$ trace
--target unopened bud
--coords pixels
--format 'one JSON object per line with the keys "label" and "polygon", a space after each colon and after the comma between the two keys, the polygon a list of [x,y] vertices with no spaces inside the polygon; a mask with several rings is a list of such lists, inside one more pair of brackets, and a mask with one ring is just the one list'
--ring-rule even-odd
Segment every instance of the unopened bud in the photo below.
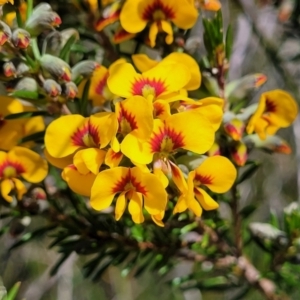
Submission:
{"label": "unopened bud", "polygon": [[17,66],[17,75],[19,76],[23,75],[27,73],[29,73],[30,67],[29,69],[28,65],[22,62],[20,62]]}
{"label": "unopened bud", "polygon": [[30,35],[26,30],[19,28],[15,30],[12,35],[12,41],[14,45],[16,48],[25,49],[27,48],[30,42]]}
{"label": "unopened bud", "polygon": [[37,36],[42,33],[45,29],[52,29],[60,25],[62,21],[58,14],[52,11],[44,11],[37,14],[32,14],[30,18],[27,20],[25,28],[32,36]]}
{"label": "unopened bud", "polygon": [[94,61],[84,61],[77,63],[72,69],[72,79],[73,81],[77,79],[79,76],[83,76],[85,78],[91,77],[94,71],[94,70],[100,67],[100,64]]}
{"label": "unopened bud", "polygon": [[73,99],[77,96],[78,92],[78,89],[75,83],[73,82],[68,82],[63,85],[63,95],[68,99]]}
{"label": "unopened bud", "polygon": [[11,37],[12,33],[10,27],[5,23],[1,21],[0,22],[0,46],[4,45]]}
{"label": "unopened bud", "polygon": [[224,131],[235,141],[237,141],[241,140],[242,137],[244,132],[245,126],[244,122],[236,118],[235,118],[224,124]]}
{"label": "unopened bud", "polygon": [[6,78],[15,77],[16,75],[16,69],[13,63],[11,62],[2,62],[1,64],[0,62],[2,69],[2,73]]}
{"label": "unopened bud", "polygon": [[41,57],[40,61],[42,68],[46,71],[51,75],[57,79],[65,80],[66,81],[70,81],[71,79],[71,70],[69,65],[61,59],[57,57],[47,54],[46,54]]}
{"label": "unopened bud", "polygon": [[52,6],[51,8],[50,4],[43,2],[41,3],[36,6],[35,7],[32,14],[36,15],[37,14],[41,13],[42,12],[47,12],[52,11]]}
{"label": "unopened bud", "polygon": [[247,148],[245,144],[241,142],[237,142],[232,148],[231,151],[231,155],[232,159],[237,166],[244,166],[246,162],[248,157]]}
{"label": "unopened bud", "polygon": [[43,85],[44,91],[45,89],[46,94],[53,98],[58,96],[60,95],[62,91],[61,87],[57,82],[52,79],[48,79],[44,81]]}
{"label": "unopened bud", "polygon": [[221,150],[219,144],[215,143],[214,143],[210,149],[208,150],[207,154],[209,157],[212,156],[221,155]]}
{"label": "unopened bud", "polygon": [[34,79],[30,77],[23,77],[23,78],[19,80],[15,87],[12,89],[15,91],[37,91],[38,89],[38,84],[35,79]]}

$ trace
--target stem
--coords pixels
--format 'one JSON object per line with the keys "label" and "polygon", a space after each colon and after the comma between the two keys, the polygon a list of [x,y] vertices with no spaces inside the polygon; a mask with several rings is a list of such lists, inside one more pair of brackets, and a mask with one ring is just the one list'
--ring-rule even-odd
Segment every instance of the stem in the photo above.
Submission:
{"label": "stem", "polygon": [[39,60],[41,56],[40,53],[37,42],[37,40],[38,39],[34,38],[32,39],[31,40],[31,45],[34,56],[36,60]]}
{"label": "stem", "polygon": [[33,9],[33,0],[27,0],[27,5],[26,16],[26,20],[28,20],[32,13]]}
{"label": "stem", "polygon": [[241,217],[239,213],[239,195],[236,184],[234,184],[231,190],[232,197],[232,201],[230,206],[231,208],[233,221],[234,241],[236,249],[236,255],[241,257],[242,253],[243,244],[242,241],[242,222]]}

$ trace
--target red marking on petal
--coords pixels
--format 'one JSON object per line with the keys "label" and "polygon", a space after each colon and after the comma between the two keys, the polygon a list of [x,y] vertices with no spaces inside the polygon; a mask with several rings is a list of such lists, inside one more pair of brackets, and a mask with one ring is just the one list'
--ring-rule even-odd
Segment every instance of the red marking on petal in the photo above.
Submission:
{"label": "red marking on petal", "polygon": [[96,88],[95,89],[96,93],[100,95],[103,95],[103,90],[107,83],[107,79],[109,75],[109,72],[107,72],[103,78],[101,78],[97,84]]}
{"label": "red marking on petal", "polygon": [[134,115],[123,107],[121,102],[120,105],[120,109],[118,117],[119,127],[119,132],[126,134],[138,128],[137,123],[137,122]]}
{"label": "red marking on petal", "polygon": [[196,174],[194,179],[194,183],[196,182],[195,186],[196,185],[198,185],[197,183],[203,184],[204,185],[208,184],[212,184],[213,180],[213,177],[211,175],[207,175],[203,176],[199,174]]}
{"label": "red marking on petal", "polygon": [[137,34],[130,33],[125,30],[121,27],[119,27],[116,31],[113,37],[113,42],[116,44],[126,41],[135,37],[136,35]]}
{"label": "red marking on petal", "polygon": [[268,113],[273,112],[271,113],[276,112],[276,104],[269,99],[266,99],[266,105],[265,112]]}
{"label": "red marking on petal", "polygon": [[9,36],[3,32],[0,32],[0,46],[4,45],[7,41],[9,38]]}
{"label": "red marking on petal", "polygon": [[147,21],[154,21],[164,19],[174,19],[175,17],[175,13],[172,7],[169,6],[163,3],[163,1],[159,0],[155,0],[155,1],[146,7],[142,14],[142,18]]}
{"label": "red marking on petal", "polygon": [[162,115],[163,115],[164,111],[165,113],[165,108],[163,104],[156,102],[154,102],[153,105],[155,112],[154,112],[156,117],[158,117]]}
{"label": "red marking on petal", "polygon": [[52,26],[55,26],[53,27],[61,25],[62,21],[60,17],[59,16],[55,16],[52,21]]}
{"label": "red marking on petal", "polygon": [[100,141],[98,133],[98,129],[95,125],[91,124],[89,120],[88,120],[83,127],[77,129],[77,131],[73,134],[71,138],[73,142],[73,145],[81,147],[89,148],[92,147],[99,147],[100,143]]}
{"label": "red marking on petal", "polygon": [[127,174],[119,180],[113,188],[112,191],[114,193],[126,192],[135,191],[143,194],[144,196],[147,192],[147,190],[146,189],[138,179],[133,176],[132,175],[130,169],[129,169]]}
{"label": "red marking on petal", "polygon": [[132,90],[133,95],[137,95],[144,96],[144,94],[148,92],[144,90],[146,89],[148,90],[153,89],[154,98],[158,96],[167,90],[164,80],[160,79],[156,79],[142,78],[141,79],[133,83]]}
{"label": "red marking on petal", "polygon": [[0,178],[11,178],[20,175],[26,171],[24,167],[20,162],[12,161],[11,161],[7,159],[1,163],[0,166]]}
{"label": "red marking on petal", "polygon": [[184,139],[184,135],[180,132],[176,132],[174,129],[166,127],[164,128],[160,128],[160,132],[153,135],[150,140],[151,149],[153,153],[163,152],[167,152],[169,153],[178,148],[180,148],[184,146],[185,145],[183,141]]}
{"label": "red marking on petal", "polygon": [[104,13],[103,15],[95,24],[95,30],[100,31],[101,31],[107,26],[114,23],[115,22],[119,20],[121,9],[118,10],[113,12],[106,15]]}

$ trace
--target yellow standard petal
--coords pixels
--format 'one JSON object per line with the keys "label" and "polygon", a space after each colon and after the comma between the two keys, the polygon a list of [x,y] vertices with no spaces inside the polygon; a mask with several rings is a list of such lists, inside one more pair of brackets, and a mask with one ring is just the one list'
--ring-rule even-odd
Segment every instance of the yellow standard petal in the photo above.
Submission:
{"label": "yellow standard petal", "polygon": [[236,179],[237,173],[236,169],[232,163],[226,157],[220,156],[213,156],[207,158],[195,171],[194,185],[196,186],[203,185],[207,186],[210,190],[216,193],[224,193],[228,191],[231,187]]}
{"label": "yellow standard petal", "polygon": [[24,170],[20,175],[27,181],[33,183],[38,183],[42,181],[47,176],[48,170],[48,165],[46,161],[38,154],[26,148],[22,147],[14,147],[8,154],[8,159],[13,162],[19,162],[22,166]]}

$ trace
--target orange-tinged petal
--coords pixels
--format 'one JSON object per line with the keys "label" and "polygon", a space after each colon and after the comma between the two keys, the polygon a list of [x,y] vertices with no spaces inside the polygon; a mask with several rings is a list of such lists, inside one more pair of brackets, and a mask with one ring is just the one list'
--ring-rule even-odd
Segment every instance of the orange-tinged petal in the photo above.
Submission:
{"label": "orange-tinged petal", "polygon": [[92,187],[91,192],[91,196],[90,203],[92,207],[96,210],[102,210],[108,208],[111,204],[116,193],[124,191],[116,189],[116,185],[124,178],[128,175],[129,169],[124,167],[118,167],[111,169],[105,170],[99,173],[96,178]]}
{"label": "orange-tinged petal", "polygon": [[161,227],[164,227],[164,222],[163,224],[162,220],[164,216],[164,212],[160,212],[162,213],[155,215],[151,215],[152,220],[156,223],[155,224]]}
{"label": "orange-tinged petal", "polygon": [[23,147],[14,147],[8,154],[8,159],[12,161],[20,162],[22,165],[25,171],[21,174],[24,179],[29,182],[34,183],[38,183],[42,181],[47,175],[48,171],[48,165],[46,161],[39,155],[31,150],[28,149]]}
{"label": "orange-tinged petal", "polygon": [[87,148],[89,149],[84,149],[77,152],[74,156],[73,162],[75,166],[80,173],[84,175],[90,172],[96,175],[99,173],[100,166],[103,164],[105,158],[106,152],[106,151],[95,148]]}
{"label": "orange-tinged petal", "polygon": [[104,29],[107,26],[119,20],[121,8],[121,2],[116,2],[114,3],[108,7],[106,7],[103,11],[101,18],[98,20],[97,21],[94,26],[96,31],[100,31]]}
{"label": "orange-tinged petal", "polygon": [[11,202],[13,201],[13,197],[9,195],[12,190],[14,187],[14,186],[13,182],[9,179],[4,179],[6,180],[2,180],[0,186],[1,190],[1,194],[4,199],[9,202]]}
{"label": "orange-tinged petal", "polygon": [[157,100],[153,103],[154,115],[155,117],[160,119],[163,120],[164,120],[171,116],[170,107],[169,103],[167,101],[161,100]]}
{"label": "orange-tinged petal", "polygon": [[0,114],[2,117],[7,115],[16,113],[24,111],[23,110],[23,105],[17,100],[13,98],[6,96],[0,95],[0,103],[1,101],[0,110]]}
{"label": "orange-tinged petal", "polygon": [[123,153],[121,152],[114,152],[112,148],[108,149],[107,153],[105,157],[105,164],[111,168],[115,168],[115,167],[119,166],[120,163],[123,157]]}
{"label": "orange-tinged petal", "polygon": [[206,191],[200,188],[196,188],[195,191],[194,189],[196,198],[200,203],[200,204],[204,210],[213,210],[218,208],[219,206],[219,204],[214,200],[211,197]]}
{"label": "orange-tinged petal", "polygon": [[12,178],[13,183],[14,181],[14,186],[17,192],[17,199],[20,200],[21,200],[23,196],[27,191],[27,189],[23,182],[16,178]]}
{"label": "orange-tinged petal", "polygon": [[201,184],[207,186],[211,190],[216,193],[224,193],[228,191],[231,187],[236,179],[237,173],[236,169],[232,163],[226,157],[220,156],[213,156],[208,158],[195,170],[195,174],[194,183],[197,186]]}
{"label": "orange-tinged petal", "polygon": [[46,160],[52,165],[60,169],[63,169],[69,165],[73,164],[73,154],[70,155],[65,157],[59,158],[55,158],[51,156],[48,152],[46,148],[44,148],[44,155]]}
{"label": "orange-tinged petal", "polygon": [[221,9],[221,3],[217,0],[204,0],[200,5],[202,9],[212,11],[217,11]]}
{"label": "orange-tinged petal", "polygon": [[231,155],[231,157],[234,163],[238,166],[244,166],[247,160],[248,156],[247,149],[246,145],[242,142],[238,142],[230,149]]}
{"label": "orange-tinged petal", "polygon": [[116,30],[113,36],[112,41],[114,44],[118,44],[131,39],[135,37],[137,35],[133,33],[131,33],[127,31],[121,26],[119,26]]}
{"label": "orange-tinged petal", "polygon": [[62,177],[67,183],[71,190],[81,195],[88,197],[91,195],[91,190],[96,177],[93,173],[89,173],[85,175],[81,174],[76,168],[76,167],[72,165],[63,169],[62,173]]}
{"label": "orange-tinged petal", "polygon": [[177,165],[171,162],[170,161],[170,165],[172,172],[172,179],[180,191],[181,193],[186,194],[188,190],[188,188],[187,183],[181,170]]}
{"label": "orange-tinged petal", "polygon": [[19,139],[21,139],[23,134],[23,129],[24,121],[16,120],[6,120],[2,121],[0,120],[3,124],[1,125],[0,123],[0,149],[2,149],[8,151],[18,144]]}

